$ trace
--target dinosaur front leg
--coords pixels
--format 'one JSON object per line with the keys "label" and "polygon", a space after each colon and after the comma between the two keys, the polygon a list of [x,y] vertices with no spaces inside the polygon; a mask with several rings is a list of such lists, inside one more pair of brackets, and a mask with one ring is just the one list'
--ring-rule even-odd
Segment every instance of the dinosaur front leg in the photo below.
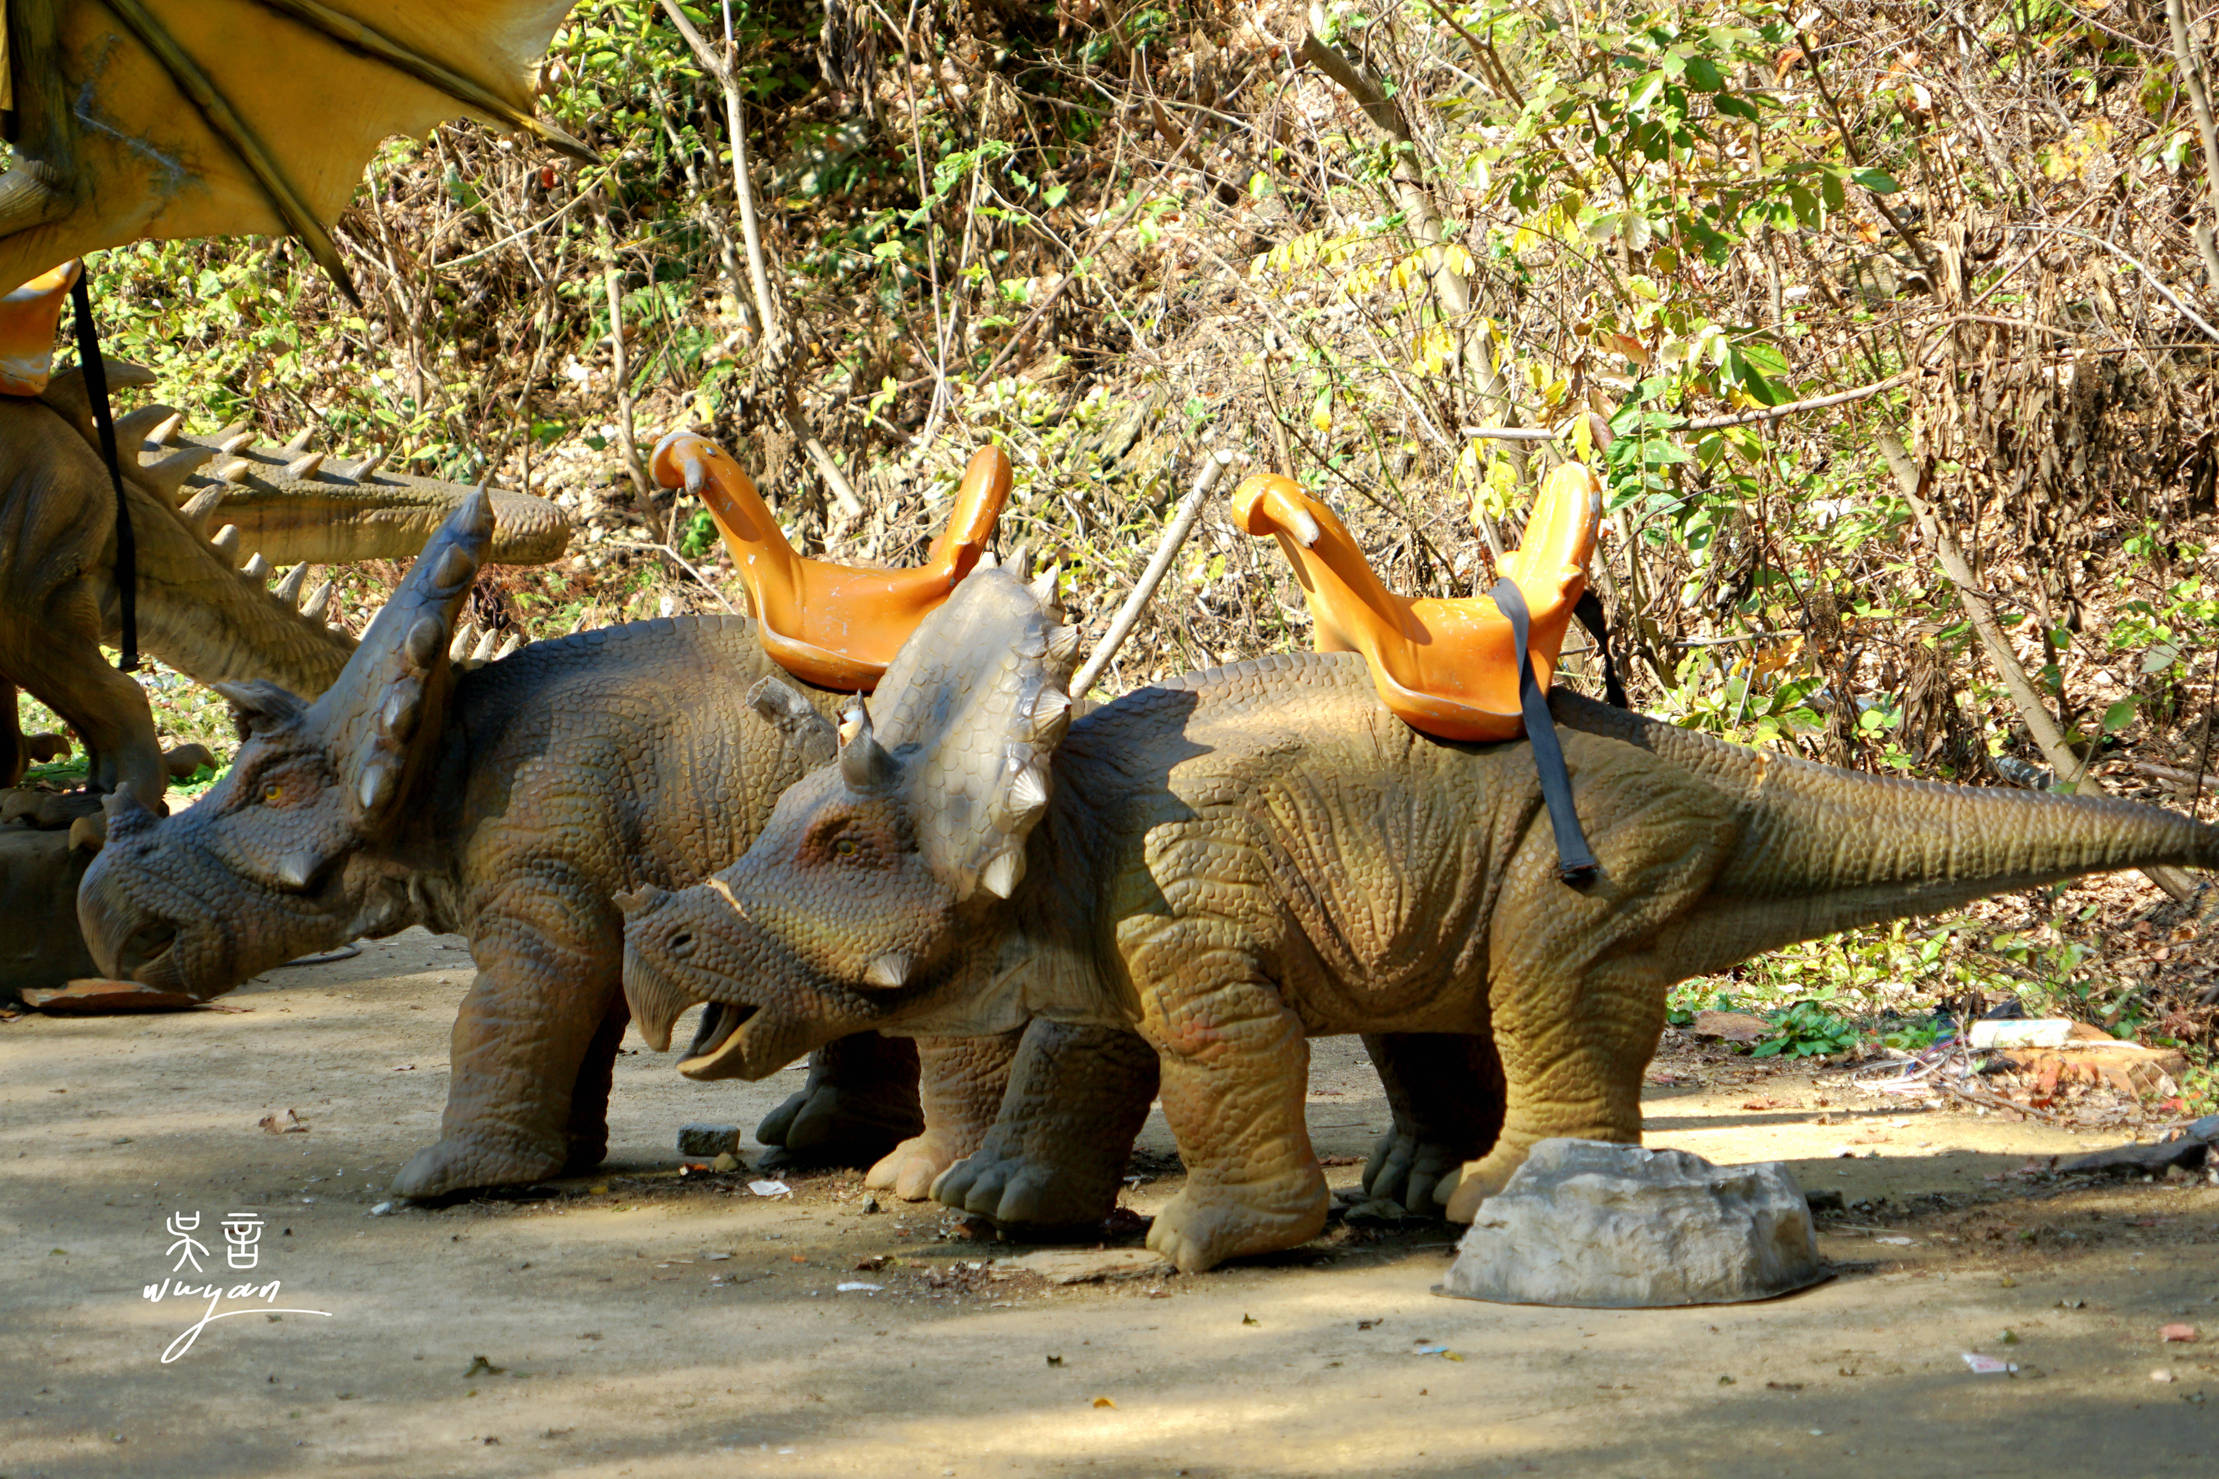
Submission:
{"label": "dinosaur front leg", "polygon": [[1229,1258],[1292,1248],[1323,1231],[1331,1198],[1304,1124],[1309,1049],[1302,1024],[1258,967],[1235,947],[1214,947],[1175,929],[1133,962],[1136,981],[1144,980],[1142,1032],[1159,1053],[1163,1110],[1189,1172],[1186,1186],[1154,1219],[1147,1244],[1185,1272],[1203,1271]]}
{"label": "dinosaur front leg", "polygon": [[915,1040],[917,1095],[923,1114],[923,1130],[895,1147],[872,1167],[864,1180],[868,1188],[890,1190],[905,1201],[925,1200],[939,1175],[974,1150],[986,1134],[1001,1103],[1022,1033],[1015,1032],[968,1038],[921,1038]]}
{"label": "dinosaur front leg", "polygon": [[903,1138],[916,1135],[925,1122],[918,1105],[918,1049],[908,1040],[864,1031],[830,1042],[811,1056],[805,1086],[765,1117],[756,1129],[756,1140],[775,1149],[765,1167],[796,1164],[867,1164]]}
{"label": "dinosaur front leg", "polygon": [[608,1068],[597,1056],[612,1059],[623,1024],[620,927],[607,907],[582,902],[579,890],[517,884],[503,900],[501,917],[481,920],[471,945],[480,970],[461,1007],[452,1035],[450,1089],[439,1142],[412,1156],[391,1185],[396,1195],[429,1199],[477,1187],[534,1182],[597,1162],[605,1145]]}
{"label": "dinosaur front leg", "polygon": [[1025,1028],[990,1130],[979,1145],[931,1186],[934,1199],[1008,1225],[1073,1226],[1097,1222],[1112,1212],[1134,1140],[1144,1122],[1158,1083],[1157,1056],[1146,1041],[1125,1028],[1062,1024],[1038,1018]]}
{"label": "dinosaur front leg", "polygon": [[1434,1189],[1444,1177],[1454,1179],[1464,1163],[1487,1153],[1502,1128],[1505,1101],[1503,1071],[1491,1037],[1481,1035],[1395,1034],[1365,1036],[1362,1040],[1381,1077],[1393,1115],[1393,1128],[1380,1138],[1365,1169],[1363,1187],[1368,1196],[1396,1201],[1414,1213],[1437,1215]]}

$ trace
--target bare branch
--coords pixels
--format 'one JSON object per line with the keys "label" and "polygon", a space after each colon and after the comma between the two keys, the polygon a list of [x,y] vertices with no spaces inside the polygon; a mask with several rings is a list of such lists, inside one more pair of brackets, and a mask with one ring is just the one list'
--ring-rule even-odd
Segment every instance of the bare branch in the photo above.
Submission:
{"label": "bare branch", "polygon": [[1233,460],[1233,452],[1223,448],[1205,455],[1192,486],[1170,521],[1156,551],[1095,652],[1073,678],[1068,691],[1075,697],[1083,697],[1092,687],[1128,637],[1139,616],[1192,531],[1213,486]]}

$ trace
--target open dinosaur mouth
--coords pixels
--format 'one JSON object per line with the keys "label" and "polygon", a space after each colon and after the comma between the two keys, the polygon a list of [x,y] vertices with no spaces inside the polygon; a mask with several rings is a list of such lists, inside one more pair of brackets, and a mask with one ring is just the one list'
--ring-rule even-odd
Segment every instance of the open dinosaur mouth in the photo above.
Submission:
{"label": "open dinosaur mouth", "polygon": [[682,1071],[704,1059],[710,1058],[725,1047],[757,1009],[751,1005],[736,1005],[711,1001],[706,1005],[686,1057],[679,1066]]}
{"label": "open dinosaur mouth", "polygon": [[139,980],[143,971],[167,955],[176,942],[179,931],[165,922],[153,921],[141,925],[124,941],[118,951],[117,972],[126,979]]}

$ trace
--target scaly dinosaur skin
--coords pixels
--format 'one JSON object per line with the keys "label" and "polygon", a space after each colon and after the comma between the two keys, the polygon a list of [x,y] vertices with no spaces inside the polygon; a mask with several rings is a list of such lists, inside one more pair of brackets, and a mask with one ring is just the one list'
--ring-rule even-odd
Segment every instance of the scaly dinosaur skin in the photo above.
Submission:
{"label": "scaly dinosaur skin", "polygon": [[[186,812],[159,821],[127,794],[109,800],[110,839],[87,873],[78,901],[86,937],[103,972],[207,998],[296,956],[415,925],[468,935],[478,972],[453,1031],[451,1084],[440,1141],[408,1161],[394,1190],[419,1199],[588,1168],[603,1157],[611,1067],[627,1018],[619,984],[622,918],[612,896],[643,885],[685,886],[742,853],[804,762],[744,698],[751,684],[775,671],[744,617],[665,619],[550,640],[458,677],[448,657],[452,626],[491,529],[483,501],[474,497],[419,559],[336,683],[312,706],[268,683],[227,686],[248,732],[229,774]],[[770,1132],[794,1150],[877,1154],[920,1128],[912,1047],[866,1038],[839,1051]],[[966,1133],[907,1148],[885,1174],[925,1180],[976,1144],[999,1099],[999,1079]],[[978,1056],[972,1045],[948,1045],[952,1064]],[[813,715],[838,699],[812,691]]]}
{"label": "scaly dinosaur skin", "polygon": [[[1072,1220],[1106,1211],[1102,1166],[1122,1163],[1155,1077],[1134,1066],[1133,1033],[1152,1050],[1189,1183],[1155,1220],[1148,1243],[1185,1271],[1300,1244],[1325,1226],[1328,1192],[1303,1123],[1309,1036],[1362,1032],[1381,1056],[1397,1125],[1371,1165],[1368,1190],[1469,1218],[1544,1136],[1639,1142],[1641,1074],[1657,1043],[1670,984],[1800,940],[2101,870],[2219,862],[2219,830],[2151,807],[1875,778],[1731,746],[1561,693],[1553,711],[1600,877],[1579,890],[1561,882],[1528,747],[1435,742],[1403,726],[1381,705],[1359,656],[1272,656],[1132,692],[1070,726],[1061,698],[1074,643],[1004,571],[975,574],[904,647],[838,755],[788,792],[746,856],[699,888],[633,899],[626,927],[625,989],[644,1036],[658,1045],[686,1005],[718,1003],[716,1025],[681,1067],[695,1077],[760,1076],[821,1041],[857,1031],[1002,1034],[1041,1018],[1098,1035],[1091,1050],[1021,1055],[1001,1114],[981,1152],[940,1178],[935,1196],[997,1218]],[[1027,1121],[1077,1103],[1049,1135]]]}

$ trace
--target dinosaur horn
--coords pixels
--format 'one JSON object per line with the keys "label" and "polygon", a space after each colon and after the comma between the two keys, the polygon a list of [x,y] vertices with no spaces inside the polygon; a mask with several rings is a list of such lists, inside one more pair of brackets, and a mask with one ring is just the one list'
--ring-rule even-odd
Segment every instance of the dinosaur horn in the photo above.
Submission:
{"label": "dinosaur horn", "polygon": [[848,704],[839,733],[843,741],[838,755],[843,777],[850,789],[862,794],[873,794],[889,788],[898,777],[899,767],[891,754],[875,738],[867,705],[859,696]]}
{"label": "dinosaur horn", "polygon": [[[37,398],[70,419],[89,435],[93,426],[89,393],[85,387],[82,365],[74,365],[54,374]],[[144,367],[103,356],[106,384],[110,391],[147,385],[154,382],[156,376]]]}
{"label": "dinosaur horn", "polygon": [[140,462],[139,469],[142,477],[161,491],[174,503],[187,478],[204,466],[214,455],[213,449],[193,444],[188,444],[150,462]]}
{"label": "dinosaur horn", "polygon": [[746,698],[750,708],[778,731],[807,768],[814,769],[832,761],[838,752],[838,735],[829,721],[792,687],[774,676],[766,676],[751,687]]}
{"label": "dinosaur horn", "polygon": [[[223,497],[220,487],[207,487],[194,494],[179,510],[181,516],[192,531],[205,536],[209,519],[221,505]],[[205,456],[206,449],[194,449]]]}
{"label": "dinosaur horn", "polygon": [[339,679],[311,710],[309,722],[339,772],[362,834],[385,835],[397,826],[410,785],[435,742],[454,671],[448,653],[453,628],[488,549],[494,524],[491,499],[481,487],[449,517],[370,625]]}

